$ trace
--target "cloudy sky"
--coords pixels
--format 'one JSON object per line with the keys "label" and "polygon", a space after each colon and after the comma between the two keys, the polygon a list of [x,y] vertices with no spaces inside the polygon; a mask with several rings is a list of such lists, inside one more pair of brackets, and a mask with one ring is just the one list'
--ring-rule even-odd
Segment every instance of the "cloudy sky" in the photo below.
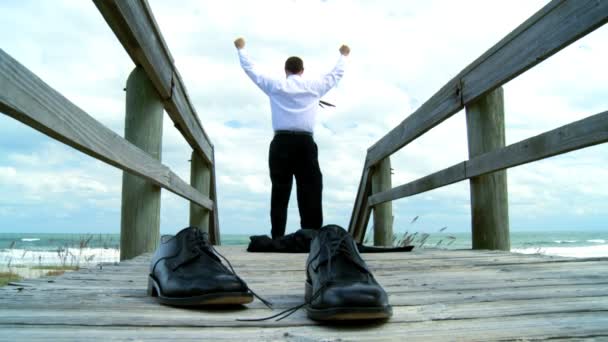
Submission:
{"label": "cloudy sky", "polygon": [[[321,110],[315,134],[324,181],[324,222],[347,226],[367,148],[415,110],[453,76],[548,2],[535,0],[493,1],[401,1],[296,0],[266,1],[186,1],[150,0],[150,5],[205,128],[216,148],[220,220],[222,233],[269,233],[269,182],[266,153],[272,136],[268,100],[241,70],[232,42],[238,36],[245,36],[250,55],[267,72],[281,78],[283,61],[292,54],[304,58],[307,76],[313,77],[331,69],[338,58],[338,47],[345,42],[353,48],[342,83],[325,97],[338,108]],[[107,127],[122,135],[124,130],[124,84],[134,65],[91,1],[15,1],[0,1],[0,48]],[[0,232],[120,232],[121,172],[59,143],[5,115],[0,115]],[[607,109],[608,26],[591,33],[537,67],[505,85],[507,145]],[[607,229],[608,215],[608,145],[602,145],[508,170],[511,230],[515,231],[565,229]],[[467,159],[465,115],[461,112],[393,156],[393,185],[402,184]],[[395,231],[413,230],[409,222],[418,215],[415,231],[435,232],[446,225],[450,231],[470,231],[469,182],[463,182],[394,202]],[[163,138],[163,162],[188,181],[190,149],[165,114]],[[171,234],[188,224],[188,202],[164,190],[162,197],[161,230]],[[300,228],[296,200],[292,195],[287,232]]]}

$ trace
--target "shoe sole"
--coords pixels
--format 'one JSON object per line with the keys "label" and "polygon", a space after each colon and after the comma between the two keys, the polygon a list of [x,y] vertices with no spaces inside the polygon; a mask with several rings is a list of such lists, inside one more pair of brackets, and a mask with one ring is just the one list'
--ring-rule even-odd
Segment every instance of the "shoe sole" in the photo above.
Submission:
{"label": "shoe sole", "polygon": [[167,297],[162,295],[161,289],[157,281],[151,276],[149,276],[147,294],[152,297],[157,297],[158,301],[162,304],[173,306],[190,306],[235,305],[240,305],[250,303],[254,300],[253,295],[249,292],[227,292],[211,293],[203,295],[188,297]]}
{"label": "shoe sole", "polygon": [[[338,321],[361,320],[386,320],[392,316],[392,306],[386,305],[387,306],[367,307],[335,307],[323,309],[318,309],[307,307],[307,315],[310,319],[318,321]],[[308,302],[312,296],[312,285],[306,282],[305,300]]]}

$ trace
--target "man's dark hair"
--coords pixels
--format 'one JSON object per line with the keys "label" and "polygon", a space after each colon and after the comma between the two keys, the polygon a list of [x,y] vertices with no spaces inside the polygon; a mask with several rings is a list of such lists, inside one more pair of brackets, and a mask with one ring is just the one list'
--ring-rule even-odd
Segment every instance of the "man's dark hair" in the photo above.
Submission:
{"label": "man's dark hair", "polygon": [[293,74],[297,74],[304,70],[303,62],[301,58],[294,56],[292,56],[287,59],[285,63],[285,70],[290,73]]}

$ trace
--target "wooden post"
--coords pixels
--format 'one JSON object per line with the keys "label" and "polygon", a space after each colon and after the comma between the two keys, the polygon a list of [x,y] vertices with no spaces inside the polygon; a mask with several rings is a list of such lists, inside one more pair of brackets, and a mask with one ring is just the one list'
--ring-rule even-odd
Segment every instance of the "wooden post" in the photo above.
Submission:
{"label": "wooden post", "polygon": [[[391,201],[374,206],[373,210],[374,224],[374,246],[392,246],[393,242],[393,226],[392,203]],[[390,157],[386,157],[379,162],[374,168],[372,176],[372,194],[392,189],[391,172],[391,168]]]}
{"label": "wooden post", "polygon": [[[200,191],[203,195],[210,196],[211,174],[211,170],[209,166],[196,150],[192,152],[191,161],[191,186]],[[210,219],[210,212],[209,210],[198,205],[193,202],[190,202],[190,226],[196,226],[203,231],[209,233]]]}
{"label": "wooden post", "polygon": [[221,241],[219,221],[219,208],[217,192],[217,181],[215,163],[215,150],[213,146],[211,156],[212,161],[210,187],[210,197],[214,204],[213,209],[210,213],[211,216],[210,221],[210,228],[209,230],[211,243],[215,245],[221,245]]}
{"label": "wooden post", "polygon": [[[146,252],[154,251],[158,246],[160,235],[160,202],[161,196],[160,187],[135,175],[123,171],[121,219],[121,232],[120,255],[121,260],[129,259]],[[126,102],[125,139],[142,149],[156,159],[161,160],[163,105],[159,96],[142,67],[138,66],[131,73],[127,81]]]}
{"label": "wooden post", "polygon": [[[470,187],[472,222],[472,249],[510,250],[509,220],[508,213],[507,170],[502,170],[470,179]],[[485,153],[505,146],[505,128],[503,92],[502,88],[498,88],[480,98],[466,107],[469,159]]]}

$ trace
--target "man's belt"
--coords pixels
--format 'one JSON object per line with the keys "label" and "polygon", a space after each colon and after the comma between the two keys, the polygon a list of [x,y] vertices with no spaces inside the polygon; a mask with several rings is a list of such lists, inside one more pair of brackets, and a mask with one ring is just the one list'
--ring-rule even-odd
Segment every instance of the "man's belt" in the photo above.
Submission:
{"label": "man's belt", "polygon": [[286,130],[277,130],[273,133],[276,135],[298,135],[313,136],[313,133],[311,132],[304,131]]}

